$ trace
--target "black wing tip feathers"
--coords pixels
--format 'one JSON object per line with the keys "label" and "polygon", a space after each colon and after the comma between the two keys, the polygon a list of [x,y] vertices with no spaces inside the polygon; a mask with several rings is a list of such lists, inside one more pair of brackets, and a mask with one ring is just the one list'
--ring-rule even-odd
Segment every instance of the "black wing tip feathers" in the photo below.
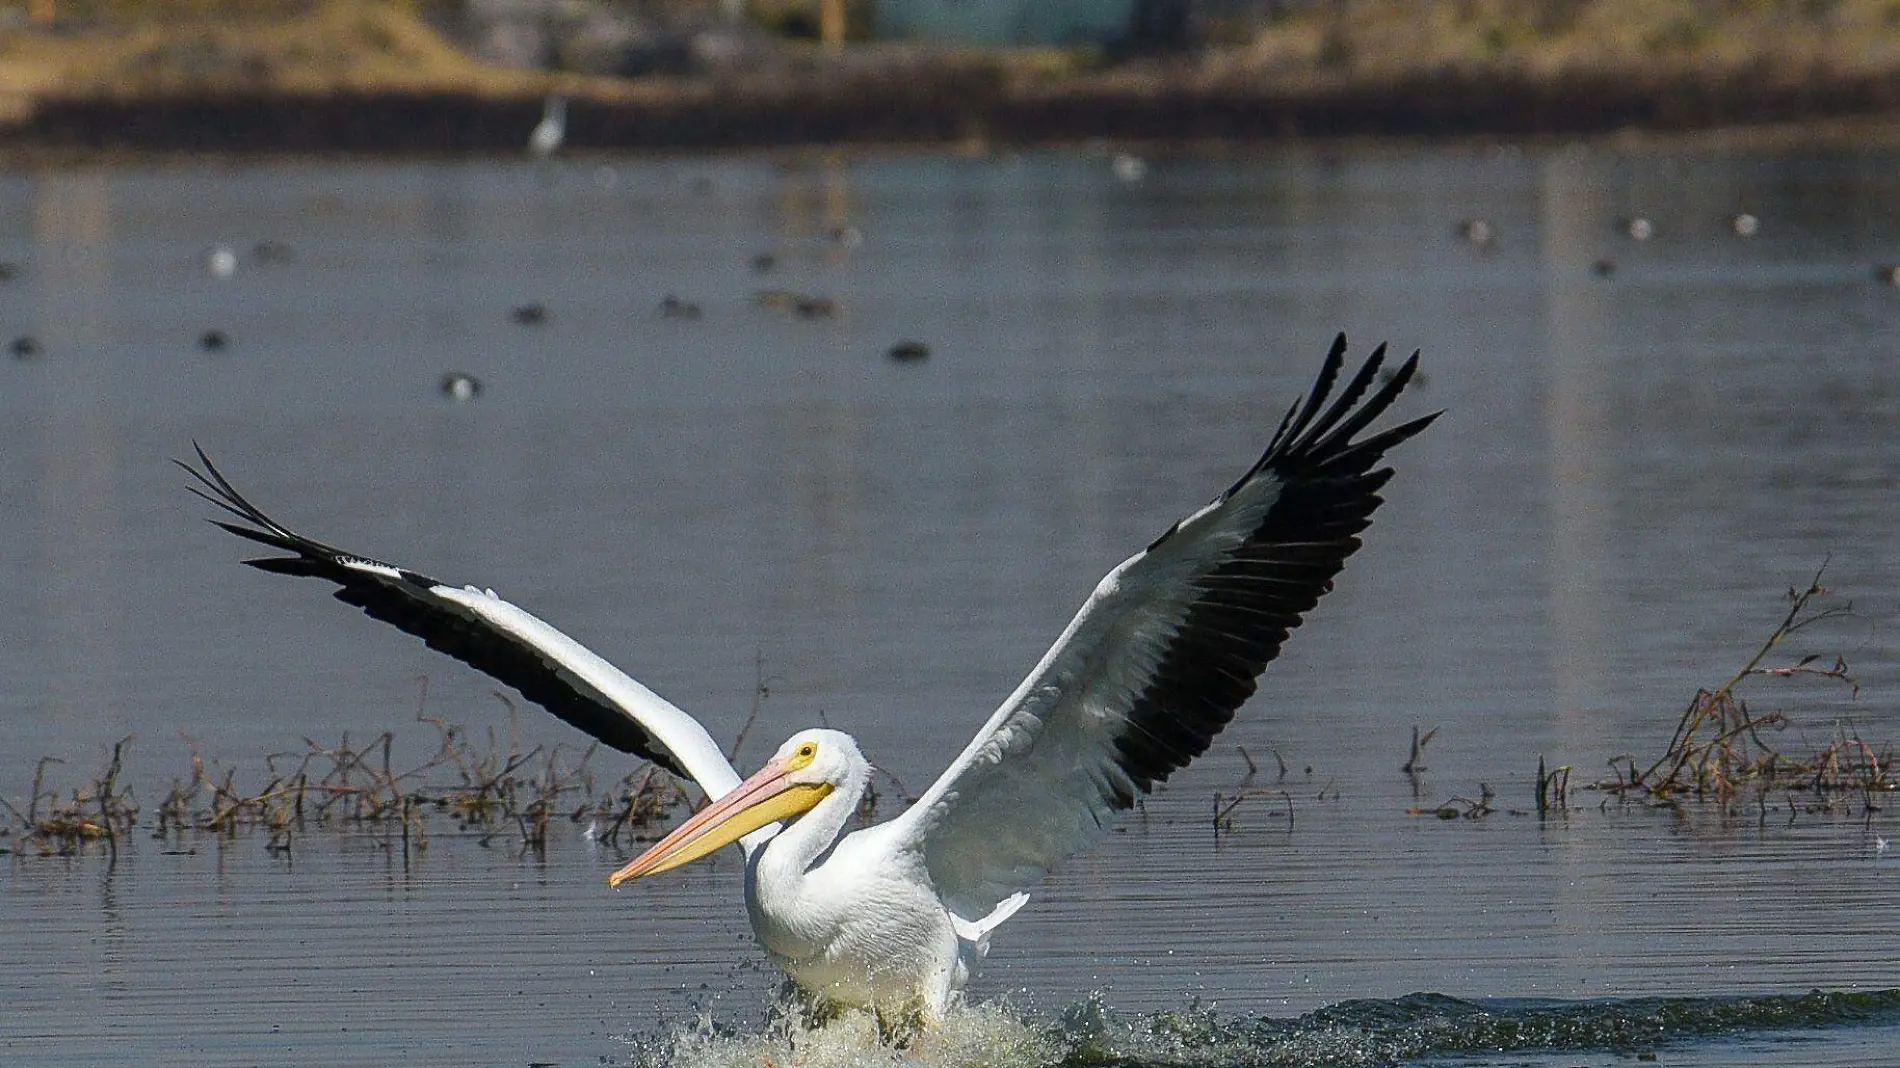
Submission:
{"label": "black wing tip feathers", "polygon": [[[1284,439],[1296,439],[1302,436],[1330,392],[1344,366],[1344,358],[1348,345],[1344,331],[1337,333],[1323,361],[1321,370],[1306,398],[1301,402],[1296,402],[1293,410],[1289,412],[1289,420],[1273,438],[1269,451]],[[1374,353],[1373,359],[1381,358],[1383,348]]]}
{"label": "black wing tip feathers", "polygon": [[1382,453],[1415,436],[1434,423],[1437,419],[1445,414],[1445,409],[1440,409],[1385,431],[1360,443],[1378,453]]}
{"label": "black wing tip feathers", "polygon": [[323,565],[302,557],[287,557],[279,556],[247,559],[240,562],[245,565],[269,573],[300,577],[328,578]]}
{"label": "black wing tip feathers", "polygon": [[[193,477],[199,484],[186,486],[188,491],[259,529],[248,530],[222,520],[210,520],[216,525],[232,533],[262,541],[258,534],[267,533],[281,540],[293,536],[289,530],[271,519],[242,495],[213,463],[201,445],[194,440],[192,446],[201,467],[173,457],[172,462]],[[278,544],[287,551],[301,551],[289,544]]]}
{"label": "black wing tip feathers", "polygon": [[188,491],[241,520],[241,524],[213,517],[207,521],[232,534],[294,555],[279,559],[284,563],[302,566],[262,567],[261,561],[244,561],[249,565],[278,573],[345,581],[344,574],[366,564],[398,572],[403,580],[425,588],[444,585],[433,578],[376,559],[346,552],[302,535],[269,516],[238,491],[213,463],[196,441],[192,444],[203,469],[174,458],[173,462],[193,476],[201,484],[186,487]]}
{"label": "black wing tip feathers", "polygon": [[1386,342],[1376,345],[1329,407],[1320,415],[1343,369],[1347,338],[1342,331],[1334,339],[1311,391],[1287,412],[1262,455],[1222,496],[1231,496],[1264,471],[1278,464],[1307,457],[1321,463],[1326,456],[1366,450],[1375,463],[1380,453],[1418,433],[1443,413],[1442,409],[1396,428],[1404,433],[1384,432],[1361,443],[1350,440],[1386,411],[1416,376],[1422,352],[1416,350],[1398,367],[1385,375],[1378,389],[1367,399],[1366,394],[1380,374],[1389,350]]}

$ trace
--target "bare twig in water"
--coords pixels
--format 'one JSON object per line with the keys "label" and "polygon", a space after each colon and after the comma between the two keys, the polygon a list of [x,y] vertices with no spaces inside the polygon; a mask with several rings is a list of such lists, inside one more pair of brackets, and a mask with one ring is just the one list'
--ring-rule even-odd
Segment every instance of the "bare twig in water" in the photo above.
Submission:
{"label": "bare twig in water", "polygon": [[1538,816],[1543,817],[1549,815],[1553,810],[1560,814],[1567,813],[1569,807],[1568,790],[1571,767],[1567,765],[1547,770],[1545,758],[1540,755],[1537,773],[1537,787],[1536,798]]}
{"label": "bare twig in water", "polygon": [[1234,815],[1245,801],[1261,799],[1278,799],[1284,802],[1288,829],[1293,825],[1293,805],[1291,795],[1285,790],[1248,789],[1225,796],[1218,792],[1214,795],[1212,823],[1217,834],[1235,830],[1236,825]]}
{"label": "bare twig in water", "polygon": [[1415,724],[1412,728],[1410,754],[1406,763],[1400,769],[1410,777],[1429,769],[1422,762],[1423,750],[1437,733],[1436,727],[1421,734],[1419,727]]}
{"label": "bare twig in water", "polygon": [[1473,800],[1456,795],[1438,806],[1430,808],[1412,808],[1407,810],[1407,814],[1413,816],[1432,816],[1442,820],[1469,819],[1481,819],[1496,812],[1491,803],[1496,795],[1488,784],[1480,782],[1480,798]]}
{"label": "bare twig in water", "polygon": [[74,789],[66,799],[44,785],[47,766],[64,763],[54,758],[41,758],[36,768],[33,792],[24,812],[12,803],[0,801],[18,832],[19,845],[45,855],[71,855],[92,842],[105,842],[109,857],[116,859],[120,836],[135,824],[139,810],[136,800],[119,786],[126,746],[133,740],[129,736],[114,744],[106,768],[86,786]]}
{"label": "bare twig in water", "polygon": [[747,718],[741,726],[726,754],[727,761],[737,766],[739,753],[751,731],[759,720],[765,702],[771,696],[771,684],[777,680],[776,676],[765,676],[763,652],[755,652],[755,683],[752,702]]}

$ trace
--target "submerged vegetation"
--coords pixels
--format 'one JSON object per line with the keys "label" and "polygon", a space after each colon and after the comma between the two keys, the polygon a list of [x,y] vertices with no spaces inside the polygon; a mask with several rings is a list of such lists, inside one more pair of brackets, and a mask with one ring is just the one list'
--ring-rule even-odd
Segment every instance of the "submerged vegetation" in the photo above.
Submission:
{"label": "submerged vegetation", "polygon": [[115,744],[107,768],[87,784],[63,794],[46,786],[45,773],[53,758],[41,759],[30,797],[22,804],[0,799],[14,851],[65,856],[97,842],[116,855],[119,843],[143,827],[161,841],[195,833],[233,836],[241,832],[265,831],[269,850],[288,854],[304,832],[325,828],[351,828],[381,834],[407,854],[427,849],[429,830],[447,820],[456,833],[475,834],[484,845],[504,840],[527,850],[543,849],[556,822],[581,825],[592,838],[611,844],[638,837],[691,801],[676,779],[658,766],[645,764],[603,788],[590,767],[598,744],[575,756],[561,747],[521,749],[512,730],[506,743],[491,729],[478,738],[465,728],[419,712],[417,720],[435,732],[436,750],[409,768],[394,764],[395,734],[387,731],[359,745],[346,736],[334,746],[306,739],[303,750],[267,756],[261,785],[247,785],[238,773],[192,748],[189,777],[176,778],[143,822],[146,806],[119,782],[128,737]]}
{"label": "submerged vegetation", "polygon": [[[358,745],[346,735],[334,746],[304,738],[302,748],[265,756],[262,774],[246,774],[205,755],[191,739],[189,774],[173,778],[161,797],[149,806],[121,782],[130,736],[113,744],[106,766],[87,783],[63,791],[48,784],[48,769],[64,762],[48,756],[39,761],[30,795],[22,802],[0,795],[0,853],[67,857],[95,845],[115,858],[121,843],[143,830],[157,840],[176,842],[188,835],[235,836],[263,831],[269,852],[290,856],[303,834],[324,829],[374,834],[406,858],[427,849],[431,832],[472,836],[483,846],[503,844],[534,854],[545,850],[555,827],[569,824],[590,839],[613,847],[659,837],[656,829],[696,803],[677,777],[658,765],[643,762],[615,781],[602,785],[593,768],[598,742],[576,753],[560,746],[521,748],[515,703],[497,691],[511,718],[505,740],[494,727],[478,733],[428,713],[426,677],[415,720],[433,733],[434,751],[425,758],[403,766],[395,731],[385,731]],[[728,749],[729,759],[743,746],[772,690],[761,663],[750,712]],[[873,783],[856,813],[861,822],[874,822],[882,795]],[[885,772],[884,779],[906,804],[911,799],[903,784]]]}
{"label": "submerged vegetation", "polygon": [[[1789,664],[1770,666],[1769,659],[1790,636],[1817,625],[1853,615],[1851,603],[1827,603],[1834,592],[1822,585],[1825,561],[1804,588],[1789,588],[1785,616],[1747,662],[1719,687],[1699,689],[1684,708],[1662,753],[1645,762],[1629,752],[1608,759],[1612,775],[1585,786],[1604,795],[1601,808],[1616,803],[1679,809],[1694,803],[1726,811],[1735,806],[1751,806],[1764,818],[1771,803],[1787,810],[1791,819],[1802,811],[1853,812],[1869,817],[1883,809],[1883,797],[1900,789],[1890,746],[1875,747],[1849,722],[1834,723],[1825,742],[1801,752],[1777,737],[1795,724],[1784,710],[1754,711],[1740,691],[1756,680],[1810,679],[1845,686],[1857,697],[1860,687],[1842,654],[1808,654]],[[1540,755],[1535,778],[1535,814],[1542,818],[1570,812],[1573,765],[1554,766]],[[1480,782],[1478,798],[1453,797],[1437,805],[1411,808],[1407,814],[1445,819],[1480,819],[1497,812],[1493,788]],[[1436,732],[1413,728],[1411,755],[1402,769],[1418,789],[1424,747]]]}
{"label": "submerged vegetation", "polygon": [[[1646,761],[1628,752],[1608,759],[1611,775],[1583,786],[1604,795],[1600,807],[1632,803],[1678,811],[1695,804],[1726,812],[1739,806],[1752,808],[1764,819],[1771,804],[1787,810],[1790,820],[1802,812],[1857,813],[1868,818],[1883,809],[1883,796],[1900,790],[1890,746],[1875,747],[1849,722],[1834,722],[1824,743],[1799,751],[1777,737],[1796,724],[1784,710],[1754,711],[1740,691],[1755,680],[1811,679],[1844,686],[1858,697],[1859,685],[1842,654],[1808,654],[1789,664],[1770,667],[1768,660],[1790,636],[1813,626],[1853,615],[1851,603],[1825,603],[1834,593],[1821,584],[1825,561],[1805,587],[1788,589],[1786,614],[1748,661],[1722,685],[1697,690],[1679,716],[1669,741],[1660,754]],[[1540,755],[1535,773],[1535,816],[1561,816],[1572,810],[1572,764],[1554,766]],[[1408,815],[1444,819],[1480,819],[1501,811],[1528,816],[1530,811],[1493,807],[1497,796],[1489,784],[1480,783],[1478,798],[1453,797],[1439,804],[1409,808]],[[1413,728],[1411,756],[1403,767],[1417,791],[1424,747],[1436,732]]]}

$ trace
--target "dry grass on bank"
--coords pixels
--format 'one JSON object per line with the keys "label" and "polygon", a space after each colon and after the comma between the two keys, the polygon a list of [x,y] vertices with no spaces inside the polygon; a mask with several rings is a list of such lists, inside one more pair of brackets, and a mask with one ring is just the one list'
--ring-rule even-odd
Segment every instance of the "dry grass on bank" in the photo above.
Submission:
{"label": "dry grass on bank", "polygon": [[1900,70],[1900,0],[1335,0],[1268,23],[1213,20],[1207,29],[1216,48],[1207,56],[1207,73],[1258,78],[1325,78],[1380,81],[1450,70],[1543,75],[1613,72],[1653,75],[1759,69],[1772,72],[1818,71],[1837,76]]}
{"label": "dry grass on bank", "polygon": [[364,0],[322,0],[312,3],[231,4],[170,0],[142,7],[118,5],[91,22],[49,31],[25,26],[0,33],[0,93],[119,97],[212,92],[318,93],[348,91],[460,91],[504,96],[536,92],[546,85],[545,76],[486,65],[463,52],[405,4]]}
{"label": "dry grass on bank", "polygon": [[[1221,17],[1222,4],[1208,4],[1201,26],[1206,49],[1191,58],[1102,69],[1099,53],[993,52],[943,54],[937,62],[990,64],[1014,77],[1138,84],[1158,76],[1285,86],[1385,82],[1451,72],[1535,77],[1610,73],[1655,76],[1751,71],[1786,77],[1807,72],[1839,78],[1900,71],[1900,0],[1314,0],[1277,17]],[[43,94],[130,96],[214,92],[460,92],[513,97],[545,90],[551,75],[489,66],[460,51],[423,16],[444,6],[438,0],[55,0],[56,9],[84,14],[53,31],[22,26],[0,32],[0,95]],[[622,79],[561,77],[564,89],[612,96],[628,91]],[[889,50],[876,46],[848,49],[837,69],[848,73]],[[818,58],[794,47],[787,54],[804,66]],[[786,5],[754,4],[763,17]]]}

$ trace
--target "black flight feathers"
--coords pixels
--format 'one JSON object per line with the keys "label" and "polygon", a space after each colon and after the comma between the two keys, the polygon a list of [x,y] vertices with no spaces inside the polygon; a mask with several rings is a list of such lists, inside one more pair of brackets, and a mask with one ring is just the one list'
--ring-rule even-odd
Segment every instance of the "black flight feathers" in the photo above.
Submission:
{"label": "black flight feathers", "polygon": [[[1156,665],[1134,694],[1116,743],[1119,764],[1143,791],[1202,753],[1246,699],[1290,632],[1328,589],[1381,500],[1377,492],[1392,474],[1391,468],[1374,469],[1386,451],[1420,432],[1442,413],[1433,413],[1357,442],[1351,439],[1387,410],[1416,372],[1416,352],[1361,404],[1377,378],[1386,350],[1378,346],[1329,407],[1324,407],[1342,369],[1346,340],[1337,337],[1310,395],[1288,411],[1265,453],[1220,499],[1224,503],[1257,479],[1269,479],[1278,490],[1269,509],[1240,546],[1211,563],[1192,578],[1190,596]],[[1151,553],[1163,548],[1182,528],[1179,522],[1148,548]],[[1117,796],[1121,808],[1133,803],[1133,797]]]}
{"label": "black flight feathers", "polygon": [[1358,466],[1361,472],[1380,459],[1384,452],[1417,434],[1443,414],[1437,411],[1355,444],[1350,440],[1386,411],[1416,374],[1419,354],[1416,350],[1398,369],[1389,375],[1377,393],[1355,412],[1354,407],[1374,382],[1386,355],[1386,344],[1379,344],[1333,404],[1315,423],[1314,416],[1343,368],[1346,339],[1343,332],[1335,337],[1318,380],[1303,405],[1289,411],[1262,458],[1234,489],[1260,471],[1277,465],[1290,467],[1305,461],[1327,466],[1336,461]]}
{"label": "black flight feathers", "polygon": [[444,584],[417,573],[343,551],[298,534],[269,517],[238,492],[194,442],[200,468],[174,460],[199,482],[189,490],[243,522],[211,521],[238,536],[293,555],[244,560],[247,565],[273,573],[322,579],[338,584],[334,597],[423,640],[431,647],[484,672],[612,748],[646,758],[674,772],[685,774],[674,759],[627,713],[584,680],[531,644],[433,591]]}
{"label": "black flight feathers", "polygon": [[353,564],[384,568],[400,574],[403,579],[426,589],[442,583],[383,562],[351,554],[300,535],[270,518],[236,490],[211,462],[200,445],[192,443],[203,471],[181,461],[172,461],[202,484],[186,487],[190,492],[252,525],[247,527],[214,518],[213,524],[233,534],[296,555],[292,557],[269,557],[244,560],[245,564],[268,572],[304,577],[318,577],[341,583],[361,580],[364,574],[347,566]]}

